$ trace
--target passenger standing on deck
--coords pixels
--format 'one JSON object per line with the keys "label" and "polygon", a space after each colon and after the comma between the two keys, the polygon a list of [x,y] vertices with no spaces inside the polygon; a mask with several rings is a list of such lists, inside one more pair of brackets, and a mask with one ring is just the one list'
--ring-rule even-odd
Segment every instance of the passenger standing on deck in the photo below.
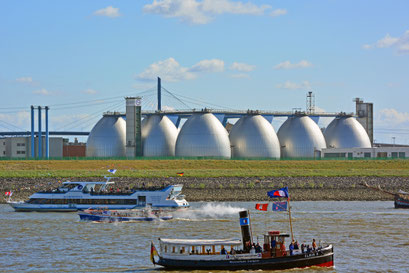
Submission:
{"label": "passenger standing on deck", "polygon": [[317,247],[317,245],[315,241],[315,239],[313,239],[312,246],[313,250],[315,251]]}
{"label": "passenger standing on deck", "polygon": [[293,241],[292,241],[289,246],[290,256],[292,256],[293,255],[294,245]]}

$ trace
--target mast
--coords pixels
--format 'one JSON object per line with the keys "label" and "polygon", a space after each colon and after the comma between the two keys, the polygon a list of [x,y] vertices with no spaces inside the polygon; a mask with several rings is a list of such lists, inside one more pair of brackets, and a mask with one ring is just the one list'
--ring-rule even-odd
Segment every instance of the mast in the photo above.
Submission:
{"label": "mast", "polygon": [[292,224],[291,211],[290,198],[289,196],[287,200],[288,204],[289,220],[290,225],[291,237],[292,241],[294,240],[293,231]]}

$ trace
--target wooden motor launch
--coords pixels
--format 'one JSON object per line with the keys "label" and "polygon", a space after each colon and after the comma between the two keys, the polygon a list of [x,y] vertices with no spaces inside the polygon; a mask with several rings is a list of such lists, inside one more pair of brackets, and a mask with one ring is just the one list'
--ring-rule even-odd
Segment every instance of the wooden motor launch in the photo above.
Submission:
{"label": "wooden motor launch", "polygon": [[[199,239],[177,239],[159,238],[159,252],[152,242],[151,247],[151,261],[168,269],[195,270],[199,270],[203,269],[210,270],[260,270],[264,269],[271,270],[311,267],[311,266],[330,267],[334,265],[334,254],[332,245],[317,246],[314,241],[312,247],[297,249],[292,248],[286,249],[285,244],[285,239],[290,237],[290,234],[282,233],[278,231],[269,231],[263,234],[264,241],[262,246],[258,244],[253,243],[250,212],[247,210],[239,212],[241,232],[242,237],[241,240],[235,239],[213,239],[209,238]],[[288,197],[288,188],[280,189],[278,193],[268,192],[276,195],[274,197]],[[291,227],[291,238],[293,238],[292,231],[292,224]]]}
{"label": "wooden motor launch", "polygon": [[378,187],[370,186],[365,182],[362,184],[368,188],[379,191],[385,193],[394,197],[394,207],[398,209],[399,208],[404,208],[409,209],[409,193],[404,191],[400,190],[399,191],[394,193],[392,192],[387,191],[381,188],[379,184]]}

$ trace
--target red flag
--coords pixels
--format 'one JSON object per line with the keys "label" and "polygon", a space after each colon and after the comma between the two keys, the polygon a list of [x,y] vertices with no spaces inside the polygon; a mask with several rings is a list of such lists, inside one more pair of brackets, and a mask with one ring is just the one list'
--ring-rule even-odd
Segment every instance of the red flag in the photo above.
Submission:
{"label": "red flag", "polygon": [[184,172],[178,172],[177,175],[182,176],[184,175]]}
{"label": "red flag", "polygon": [[255,207],[256,210],[265,211],[269,210],[268,209],[268,203],[262,204],[257,203]]}

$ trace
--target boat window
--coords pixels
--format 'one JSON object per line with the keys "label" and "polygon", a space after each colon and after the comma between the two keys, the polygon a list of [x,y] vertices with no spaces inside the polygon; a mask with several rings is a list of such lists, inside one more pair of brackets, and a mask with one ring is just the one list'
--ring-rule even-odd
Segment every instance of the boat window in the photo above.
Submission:
{"label": "boat window", "polygon": [[146,204],[146,196],[138,196],[138,205],[143,206],[147,205]]}

